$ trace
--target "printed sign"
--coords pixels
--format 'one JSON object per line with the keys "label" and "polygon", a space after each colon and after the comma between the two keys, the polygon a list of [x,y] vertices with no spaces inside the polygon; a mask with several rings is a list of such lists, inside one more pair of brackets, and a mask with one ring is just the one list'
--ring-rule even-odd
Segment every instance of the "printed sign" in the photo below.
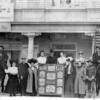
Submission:
{"label": "printed sign", "polygon": [[55,91],[55,86],[53,85],[48,85],[46,88],[46,92],[49,93],[54,93]]}
{"label": "printed sign", "polygon": [[14,7],[13,3],[10,2],[10,0],[1,0],[3,1],[0,0],[0,22],[10,22],[14,20]]}
{"label": "printed sign", "polygon": [[55,71],[55,66],[48,66],[48,71]]}
{"label": "printed sign", "polygon": [[10,23],[3,22],[5,23],[1,22],[0,25],[0,32],[10,32],[11,31],[11,27]]}
{"label": "printed sign", "polygon": [[62,65],[56,64],[58,65],[54,64],[46,64],[44,65],[39,65],[39,70],[38,74],[39,72],[38,81],[38,95],[51,95],[49,96],[54,95],[58,95],[62,96],[63,95],[64,85],[64,65]]}
{"label": "printed sign", "polygon": [[47,73],[47,79],[50,80],[55,80],[56,78],[56,74],[54,73]]}

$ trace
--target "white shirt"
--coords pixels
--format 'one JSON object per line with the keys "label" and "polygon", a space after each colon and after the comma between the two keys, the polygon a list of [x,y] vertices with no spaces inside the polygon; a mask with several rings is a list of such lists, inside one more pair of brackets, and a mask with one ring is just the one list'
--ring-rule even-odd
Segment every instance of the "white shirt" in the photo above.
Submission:
{"label": "white shirt", "polygon": [[41,56],[37,58],[37,60],[39,64],[46,64],[47,59],[45,58],[47,57],[41,57]]}
{"label": "white shirt", "polygon": [[65,64],[66,62],[66,57],[59,57],[57,60],[59,64]]}
{"label": "white shirt", "polygon": [[6,71],[4,72],[9,73],[13,75],[19,74],[18,73],[18,68],[14,66],[12,67],[7,67],[9,68],[4,70]]}

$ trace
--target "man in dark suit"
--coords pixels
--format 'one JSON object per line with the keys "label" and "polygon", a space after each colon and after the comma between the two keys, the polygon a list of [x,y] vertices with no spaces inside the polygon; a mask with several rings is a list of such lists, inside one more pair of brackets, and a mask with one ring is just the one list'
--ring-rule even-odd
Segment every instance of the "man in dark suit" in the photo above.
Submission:
{"label": "man in dark suit", "polygon": [[22,61],[21,62],[18,67],[18,73],[20,82],[20,86],[21,90],[19,91],[21,91],[21,95],[25,95],[26,91],[27,84],[28,72],[28,67],[26,63],[26,58],[21,58]]}
{"label": "man in dark suit", "polygon": [[47,62],[45,63],[50,64],[56,64],[57,62],[57,60],[55,56],[54,57],[54,52],[51,48],[50,53],[50,54],[47,58]]}
{"label": "man in dark suit", "polygon": [[95,66],[96,68],[100,62],[100,57],[98,53],[100,50],[99,51],[100,48],[98,47],[97,46],[93,55],[93,63]]}
{"label": "man in dark suit", "polygon": [[2,86],[1,92],[4,92],[4,82],[5,76],[6,74],[4,70],[7,68],[7,61],[8,57],[6,53],[4,51],[4,47],[2,46],[0,46],[0,82],[1,88]]}

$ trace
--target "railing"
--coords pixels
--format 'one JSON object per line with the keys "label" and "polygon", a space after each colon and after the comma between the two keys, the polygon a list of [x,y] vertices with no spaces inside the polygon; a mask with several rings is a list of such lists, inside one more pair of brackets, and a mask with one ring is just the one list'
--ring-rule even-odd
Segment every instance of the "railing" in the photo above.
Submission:
{"label": "railing", "polygon": [[100,8],[100,0],[15,0],[13,1],[15,4],[15,8],[18,9],[31,9],[29,8],[36,9],[41,8],[46,9],[51,8],[49,9],[54,8],[61,8],[59,9],[64,8],[64,9],[69,8]]}

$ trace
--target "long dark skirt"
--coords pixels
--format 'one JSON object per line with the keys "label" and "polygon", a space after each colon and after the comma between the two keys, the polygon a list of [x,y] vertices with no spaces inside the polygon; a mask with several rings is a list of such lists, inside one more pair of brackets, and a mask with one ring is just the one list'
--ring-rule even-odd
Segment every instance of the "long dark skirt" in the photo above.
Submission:
{"label": "long dark skirt", "polygon": [[65,96],[69,97],[73,97],[74,95],[74,80],[72,75],[68,75],[64,78],[66,78],[65,81]]}
{"label": "long dark skirt", "polygon": [[12,95],[14,95],[19,92],[19,81],[17,75],[12,75],[10,74],[8,75],[9,77],[5,90],[5,92],[10,93]]}

